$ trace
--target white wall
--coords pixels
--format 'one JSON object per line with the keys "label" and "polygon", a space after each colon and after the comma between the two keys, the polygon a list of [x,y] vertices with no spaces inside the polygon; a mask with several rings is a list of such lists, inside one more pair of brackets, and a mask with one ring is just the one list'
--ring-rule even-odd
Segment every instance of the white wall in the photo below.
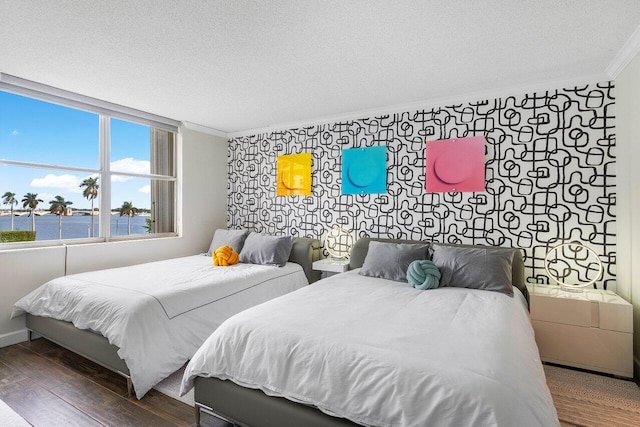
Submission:
{"label": "white wall", "polygon": [[634,307],[634,356],[636,367],[636,376],[640,375],[640,166],[640,107],[640,53],[623,71],[615,81],[616,93],[617,181],[618,185],[617,196],[617,293],[632,303]]}
{"label": "white wall", "polygon": [[[181,131],[182,142],[179,146],[179,156],[182,160],[180,170],[182,181],[181,195],[182,205],[181,213],[182,225],[180,237],[69,246],[67,254],[67,274],[97,269],[190,255],[207,251],[215,228],[226,228],[227,180],[227,139],[188,130],[183,127]],[[26,333],[23,316],[9,320],[13,303],[46,281],[64,274],[65,249],[61,247],[0,251],[0,347],[26,340]]]}

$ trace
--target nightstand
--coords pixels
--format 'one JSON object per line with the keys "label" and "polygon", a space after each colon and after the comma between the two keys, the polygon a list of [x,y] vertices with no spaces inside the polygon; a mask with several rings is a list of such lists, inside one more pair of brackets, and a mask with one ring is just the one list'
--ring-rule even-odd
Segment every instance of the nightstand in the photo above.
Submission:
{"label": "nightstand", "polygon": [[632,305],[611,291],[590,289],[586,289],[581,293],[562,291],[559,286],[543,285],[527,285],[530,295],[530,315],[535,333],[535,337],[542,361],[556,363],[615,375],[629,378],[633,377],[633,336]]}
{"label": "nightstand", "polygon": [[348,271],[349,267],[349,260],[334,260],[330,258],[326,258],[318,261],[314,261],[312,265],[313,270],[317,270],[322,272],[322,277],[328,277],[335,274],[342,273]]}

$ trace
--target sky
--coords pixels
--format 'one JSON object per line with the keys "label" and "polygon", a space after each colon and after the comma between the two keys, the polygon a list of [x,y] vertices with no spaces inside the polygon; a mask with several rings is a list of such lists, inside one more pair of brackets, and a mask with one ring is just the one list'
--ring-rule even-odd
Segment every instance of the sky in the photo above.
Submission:
{"label": "sky", "polygon": [[[6,92],[0,90],[0,159],[95,169],[99,169],[99,115],[44,102]],[[23,207],[21,201],[26,193],[36,193],[44,202],[37,207],[48,209],[50,201],[58,195],[71,202],[73,208],[90,209],[91,202],[82,196],[82,190],[79,186],[83,180],[98,174],[85,172],[0,165],[0,198],[7,191],[14,192],[19,203],[14,209]],[[111,118],[111,171],[150,173],[150,158],[149,127]],[[112,176],[112,208],[118,208],[126,201],[131,201],[135,207],[149,209],[150,205],[150,180],[120,176]],[[95,199],[94,206],[99,207],[99,199]],[[0,205],[0,209],[7,209],[8,205]]]}

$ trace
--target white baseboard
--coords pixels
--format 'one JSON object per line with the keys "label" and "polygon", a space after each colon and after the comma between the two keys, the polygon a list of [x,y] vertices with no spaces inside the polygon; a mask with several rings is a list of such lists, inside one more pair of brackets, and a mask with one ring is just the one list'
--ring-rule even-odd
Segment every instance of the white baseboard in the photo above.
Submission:
{"label": "white baseboard", "polygon": [[28,340],[28,333],[26,328],[21,330],[0,335],[0,348],[24,342]]}

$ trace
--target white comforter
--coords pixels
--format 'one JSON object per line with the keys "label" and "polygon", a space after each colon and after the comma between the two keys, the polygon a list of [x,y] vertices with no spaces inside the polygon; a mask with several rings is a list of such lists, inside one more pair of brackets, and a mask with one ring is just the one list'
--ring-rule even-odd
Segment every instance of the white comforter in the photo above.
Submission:
{"label": "white comforter", "polygon": [[513,298],[498,292],[453,288],[420,291],[402,283],[360,276],[355,271],[335,276],[243,312],[229,319],[204,343],[187,366],[182,385],[182,393],[190,389],[196,376],[229,379],[245,387],[262,389],[265,393],[316,406],[325,413],[347,418],[363,425],[389,426],[556,426],[559,422],[545,378],[523,296],[518,290]]}
{"label": "white comforter", "polygon": [[227,318],[247,308],[300,288],[308,283],[301,266],[290,262],[283,268],[250,264],[238,264],[227,267],[214,267],[210,257],[199,255],[61,277],[48,282],[21,299],[15,304],[12,317],[28,312],[34,315],[50,317],[74,323],[77,328],[97,331],[119,348],[118,354],[127,363],[137,397],[141,398],[154,385],[181,367],[189,359],[208,336]]}

